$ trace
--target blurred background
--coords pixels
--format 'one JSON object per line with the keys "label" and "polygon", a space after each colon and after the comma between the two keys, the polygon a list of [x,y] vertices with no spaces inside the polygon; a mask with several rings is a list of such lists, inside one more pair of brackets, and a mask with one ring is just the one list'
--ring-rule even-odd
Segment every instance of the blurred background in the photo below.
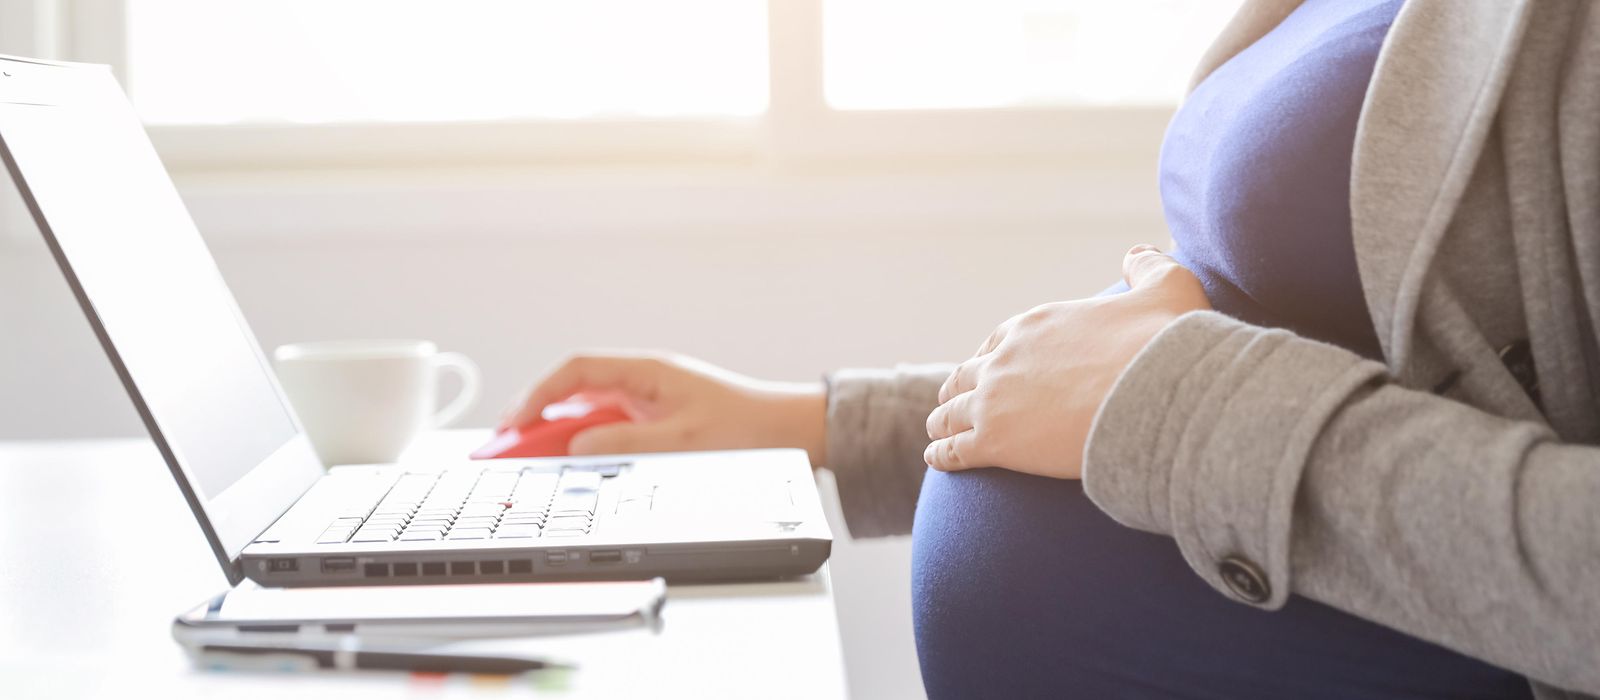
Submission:
{"label": "blurred background", "polygon": [[[472,356],[483,368],[487,395],[465,424],[484,427],[542,368],[576,347],[671,348],[761,378],[813,380],[832,368],[963,359],[1004,318],[1042,302],[1092,294],[1118,279],[1121,254],[1134,243],[1167,241],[1154,182],[1160,138],[1196,60],[1240,2],[1235,0],[349,0],[0,0],[0,53],[110,63],[130,95],[262,345],[332,338],[421,337]],[[0,440],[143,435],[132,409],[8,181],[0,195]],[[856,698],[921,696],[910,626],[907,541],[839,541],[832,565],[850,684]]]}

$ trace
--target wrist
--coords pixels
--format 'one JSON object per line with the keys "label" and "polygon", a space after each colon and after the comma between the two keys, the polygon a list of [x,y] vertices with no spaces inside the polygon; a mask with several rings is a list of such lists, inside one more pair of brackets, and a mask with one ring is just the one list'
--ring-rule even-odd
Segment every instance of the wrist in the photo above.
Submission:
{"label": "wrist", "polygon": [[793,383],[771,388],[774,408],[773,417],[773,433],[779,446],[805,449],[813,467],[820,467],[826,463],[826,428],[827,396],[825,387],[820,383]]}

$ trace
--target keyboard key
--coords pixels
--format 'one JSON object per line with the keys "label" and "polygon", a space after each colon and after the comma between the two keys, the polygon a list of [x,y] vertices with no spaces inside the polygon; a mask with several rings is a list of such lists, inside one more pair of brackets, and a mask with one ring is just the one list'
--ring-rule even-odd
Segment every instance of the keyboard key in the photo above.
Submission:
{"label": "keyboard key", "polygon": [[513,525],[501,527],[494,534],[494,538],[499,539],[534,538],[539,536],[541,528],[536,525]]}
{"label": "keyboard key", "polygon": [[434,532],[442,534],[449,530],[449,526],[445,525],[423,525],[419,526],[412,526],[402,531],[407,533],[414,532]]}
{"label": "keyboard key", "polygon": [[559,511],[594,512],[598,503],[598,493],[590,491],[579,491],[575,492],[566,492],[556,498],[549,509],[553,512]]}
{"label": "keyboard key", "polygon": [[520,484],[513,490],[514,500],[520,500],[553,495],[559,487],[558,482],[552,481],[536,484]]}
{"label": "keyboard key", "polygon": [[581,490],[588,491],[599,490],[602,480],[601,474],[594,472],[574,472],[570,471],[563,474],[559,483],[560,489],[565,492]]}
{"label": "keyboard key", "polygon": [[601,463],[569,466],[567,469],[569,474],[587,472],[593,472],[605,478],[614,477],[621,473],[622,469],[631,463],[625,462],[614,462],[612,463]]}
{"label": "keyboard key", "polygon": [[493,528],[498,522],[498,518],[488,517],[463,517],[455,521],[455,527],[460,528]]}
{"label": "keyboard key", "polygon": [[507,514],[543,514],[548,511],[546,503],[539,503],[541,504],[515,505],[504,512]]}
{"label": "keyboard key", "polygon": [[388,542],[394,541],[395,537],[394,533],[388,532],[372,532],[362,531],[356,533],[350,542],[355,543],[365,543]]}
{"label": "keyboard key", "polygon": [[553,485],[559,481],[559,474],[552,471],[546,471],[531,467],[527,467],[521,473],[521,477],[518,482],[519,488],[524,487],[532,487],[540,485]]}
{"label": "keyboard key", "polygon": [[372,514],[373,517],[389,515],[410,516],[415,509],[415,505],[391,506],[388,507],[380,505]]}
{"label": "keyboard key", "polygon": [[469,540],[488,539],[490,536],[490,530],[486,528],[470,528],[464,529],[458,528],[453,530],[447,535],[446,539],[451,540]]}
{"label": "keyboard key", "polygon": [[359,527],[362,523],[362,518],[344,517],[339,518],[335,518],[328,528],[347,527]]}
{"label": "keyboard key", "polygon": [[542,533],[543,537],[572,537],[587,534],[585,530],[547,530]]}
{"label": "keyboard key", "polygon": [[413,533],[436,533],[442,535],[446,534],[450,529],[447,527],[422,527],[418,528],[409,528],[400,534]]}
{"label": "keyboard key", "polygon": [[399,537],[399,541],[433,541],[442,540],[444,537],[443,533],[438,531],[408,531]]}
{"label": "keyboard key", "polygon": [[453,515],[458,512],[459,507],[455,505],[443,505],[436,504],[432,505],[425,505],[419,508],[416,512],[417,515],[430,514],[446,514]]}
{"label": "keyboard key", "polygon": [[497,516],[504,512],[505,508],[497,502],[492,504],[470,504],[464,507],[458,515],[462,517],[481,515],[488,515]]}
{"label": "keyboard key", "polygon": [[545,528],[548,530],[587,530],[590,523],[589,518],[582,516],[563,516],[561,517],[553,517],[546,523]]}
{"label": "keyboard key", "polygon": [[333,527],[326,530],[318,539],[318,544],[338,544],[345,543],[356,530],[352,527]]}

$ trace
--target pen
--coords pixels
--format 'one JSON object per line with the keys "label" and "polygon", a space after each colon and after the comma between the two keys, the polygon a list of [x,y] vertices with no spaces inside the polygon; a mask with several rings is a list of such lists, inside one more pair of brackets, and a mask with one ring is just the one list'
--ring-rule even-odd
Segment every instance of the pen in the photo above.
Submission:
{"label": "pen", "polygon": [[205,665],[215,668],[237,668],[294,670],[314,668],[342,670],[391,670],[430,673],[465,673],[507,675],[554,668],[569,668],[564,664],[528,657],[444,653],[398,649],[364,649],[351,643],[334,646],[315,646],[259,644],[211,643],[200,645],[197,649]]}

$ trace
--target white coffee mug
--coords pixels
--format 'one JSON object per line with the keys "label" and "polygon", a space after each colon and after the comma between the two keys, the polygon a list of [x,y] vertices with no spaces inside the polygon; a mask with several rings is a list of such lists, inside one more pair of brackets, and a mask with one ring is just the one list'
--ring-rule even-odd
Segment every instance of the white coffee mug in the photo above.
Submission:
{"label": "white coffee mug", "polygon": [[[278,377],[321,460],[328,465],[394,462],[419,432],[451,424],[469,409],[478,397],[480,378],[478,367],[463,354],[438,351],[434,343],[417,340],[349,340],[289,344],[277,348],[274,353]],[[444,408],[438,408],[438,377],[445,372],[457,374],[462,388]]]}

